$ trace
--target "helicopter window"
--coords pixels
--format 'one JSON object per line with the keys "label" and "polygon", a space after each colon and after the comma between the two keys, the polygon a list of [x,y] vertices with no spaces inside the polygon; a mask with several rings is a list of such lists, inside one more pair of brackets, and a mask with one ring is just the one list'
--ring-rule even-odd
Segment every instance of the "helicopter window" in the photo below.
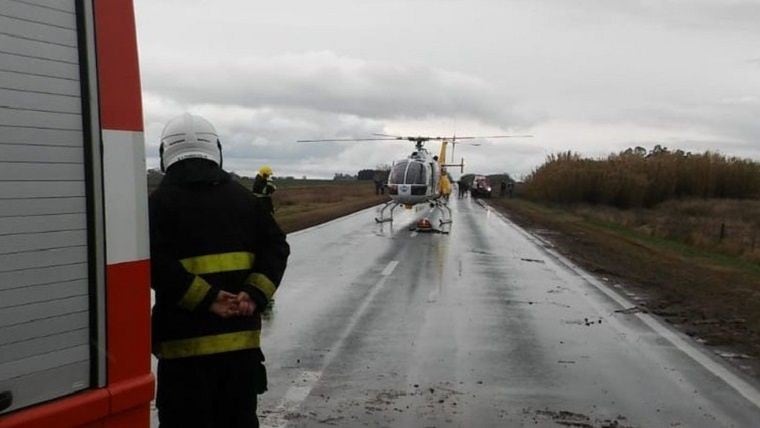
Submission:
{"label": "helicopter window", "polygon": [[405,177],[407,166],[409,162],[407,161],[402,161],[395,164],[392,169],[390,175],[389,184],[403,184],[405,181]]}
{"label": "helicopter window", "polygon": [[407,171],[406,175],[405,184],[416,184],[427,185],[426,173],[425,175],[426,169],[421,162],[410,162]]}

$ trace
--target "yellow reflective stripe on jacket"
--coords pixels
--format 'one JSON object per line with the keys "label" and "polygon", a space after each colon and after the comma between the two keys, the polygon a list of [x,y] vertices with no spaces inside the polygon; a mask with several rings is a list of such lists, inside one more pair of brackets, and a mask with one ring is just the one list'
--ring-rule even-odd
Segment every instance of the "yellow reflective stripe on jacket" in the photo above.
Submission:
{"label": "yellow reflective stripe on jacket", "polygon": [[246,282],[261,291],[265,295],[268,300],[271,300],[276,290],[276,287],[272,281],[264,275],[260,273],[252,273],[248,278]]}
{"label": "yellow reflective stripe on jacket", "polygon": [[197,275],[251,269],[255,258],[255,254],[248,252],[230,252],[228,253],[212,254],[187,258],[180,260],[185,269],[189,272]]}
{"label": "yellow reflective stripe on jacket", "polygon": [[260,330],[249,330],[245,331],[193,338],[168,341],[160,343],[158,349],[158,354],[159,358],[171,359],[195,356],[208,355],[239,350],[260,348]]}
{"label": "yellow reflective stripe on jacket", "polygon": [[191,311],[195,309],[201,301],[205,298],[211,287],[203,278],[196,276],[188,289],[179,301],[179,305],[184,308]]}

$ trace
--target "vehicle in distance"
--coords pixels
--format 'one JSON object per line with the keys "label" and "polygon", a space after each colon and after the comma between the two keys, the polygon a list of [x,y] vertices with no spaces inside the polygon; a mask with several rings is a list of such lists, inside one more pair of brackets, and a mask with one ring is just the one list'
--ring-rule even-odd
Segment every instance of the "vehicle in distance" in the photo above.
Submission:
{"label": "vehicle in distance", "polygon": [[478,175],[473,178],[473,180],[470,192],[473,197],[490,198],[492,195],[492,188],[488,179],[486,176]]}

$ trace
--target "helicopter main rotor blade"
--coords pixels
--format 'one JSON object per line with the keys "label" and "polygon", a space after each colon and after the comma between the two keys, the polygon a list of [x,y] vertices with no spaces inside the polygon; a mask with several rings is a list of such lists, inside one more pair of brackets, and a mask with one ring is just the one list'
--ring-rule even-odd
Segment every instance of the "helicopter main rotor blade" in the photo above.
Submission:
{"label": "helicopter main rotor blade", "polygon": [[439,140],[440,139],[444,139],[452,141],[463,140],[481,139],[502,138],[532,138],[534,135],[498,135],[494,136],[466,136],[444,137],[437,137],[433,139]]}
{"label": "helicopter main rotor blade", "polygon": [[396,139],[405,139],[405,137],[394,135],[385,134],[379,133],[373,133],[372,135],[384,137],[390,137]]}
{"label": "helicopter main rotor blade", "polygon": [[365,141],[396,141],[396,138],[354,138],[352,139],[323,139],[301,140],[297,140],[297,142],[342,142]]}
{"label": "helicopter main rotor blade", "polygon": [[298,140],[296,142],[341,142],[364,141],[404,141],[417,142],[419,143],[429,141],[441,141],[446,140],[455,143],[459,140],[486,139],[499,138],[530,138],[534,136],[530,135],[509,135],[487,136],[471,136],[439,137],[417,136],[397,136],[385,134],[372,134],[381,138],[359,138],[337,139],[320,139]]}
{"label": "helicopter main rotor blade", "polygon": [[477,138],[533,138],[533,135],[525,134],[527,135],[508,135],[490,136],[474,137]]}

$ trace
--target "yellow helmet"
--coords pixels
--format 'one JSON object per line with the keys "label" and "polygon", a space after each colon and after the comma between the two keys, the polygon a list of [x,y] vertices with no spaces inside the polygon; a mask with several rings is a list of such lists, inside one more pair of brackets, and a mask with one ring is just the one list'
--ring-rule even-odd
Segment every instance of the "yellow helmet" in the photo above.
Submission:
{"label": "yellow helmet", "polygon": [[262,175],[267,176],[271,176],[273,173],[272,169],[270,166],[264,165],[259,169],[259,173]]}

